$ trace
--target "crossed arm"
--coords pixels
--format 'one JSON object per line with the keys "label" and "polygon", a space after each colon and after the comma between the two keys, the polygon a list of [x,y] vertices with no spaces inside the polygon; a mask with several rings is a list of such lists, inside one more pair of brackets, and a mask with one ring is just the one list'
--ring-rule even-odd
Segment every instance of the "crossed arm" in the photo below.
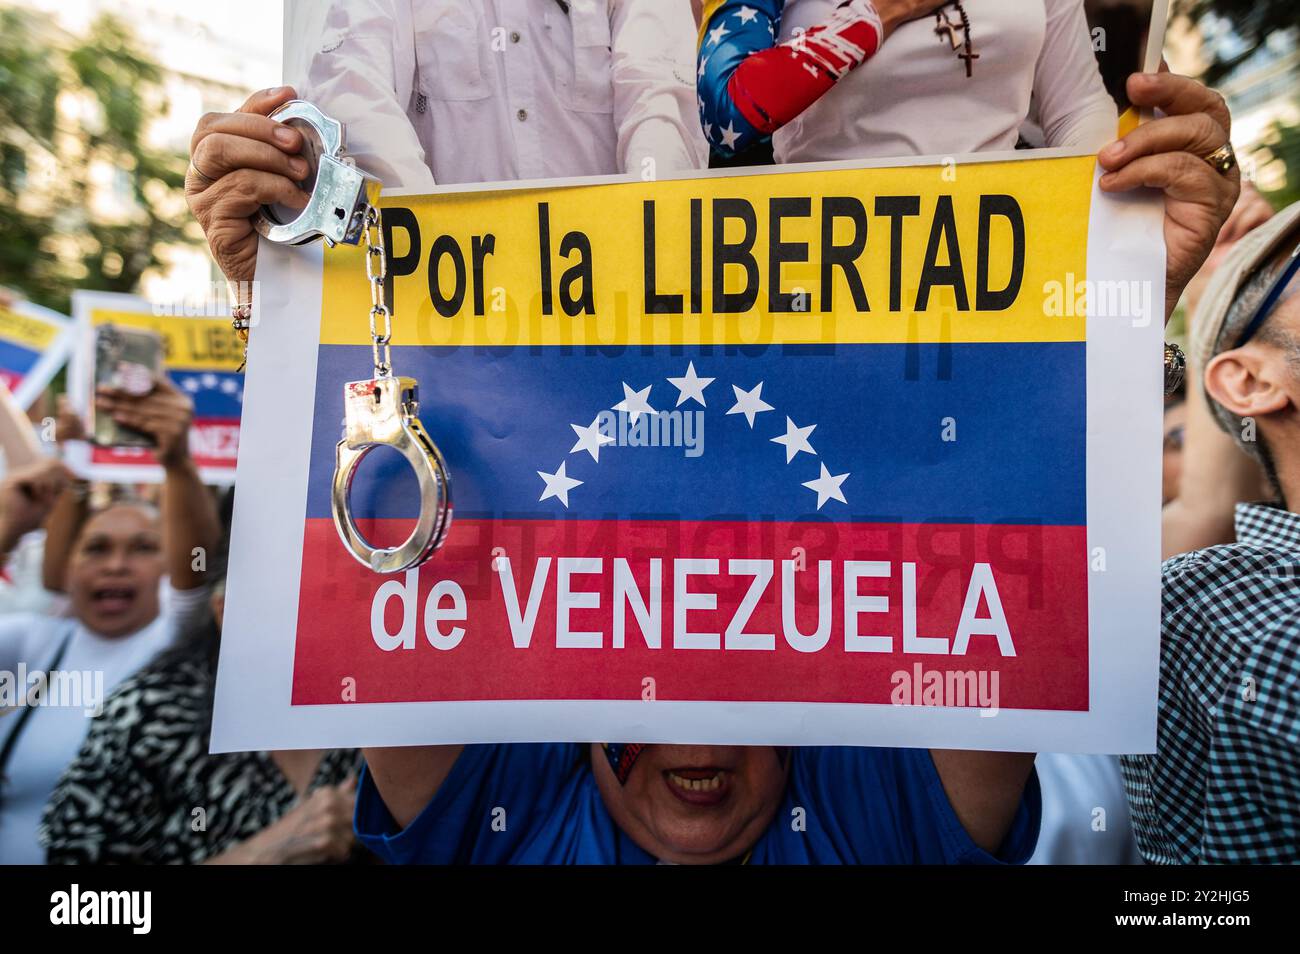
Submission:
{"label": "crossed arm", "polygon": [[718,0],[707,5],[700,41],[697,81],[702,127],[711,148],[728,157],[744,151],[800,115],[834,86],[842,77],[874,56],[885,40],[901,23],[933,11],[943,3],[932,0],[855,0],[841,4],[827,20],[783,42],[775,41],[785,0]]}

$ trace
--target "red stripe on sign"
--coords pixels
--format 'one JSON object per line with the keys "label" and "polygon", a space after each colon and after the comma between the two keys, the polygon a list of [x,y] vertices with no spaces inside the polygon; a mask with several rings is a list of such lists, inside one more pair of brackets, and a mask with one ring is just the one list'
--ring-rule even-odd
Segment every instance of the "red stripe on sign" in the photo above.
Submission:
{"label": "red stripe on sign", "polygon": [[[331,520],[306,520],[293,690],[293,704],[473,700],[640,700],[651,685],[657,700],[993,705],[1022,709],[1087,710],[1088,656],[1086,528],[1069,526],[748,522],[457,520],[449,544],[418,571],[379,577],[358,564],[342,547]],[[410,524],[381,520],[362,529],[392,542]]]}
{"label": "red stripe on sign", "polygon": [[[239,419],[198,419],[191,426],[189,441],[191,457],[197,466],[205,468],[227,468],[233,470],[237,463],[239,440]],[[147,466],[156,465],[156,460],[151,450],[142,448],[94,446],[91,457],[93,464]]]}

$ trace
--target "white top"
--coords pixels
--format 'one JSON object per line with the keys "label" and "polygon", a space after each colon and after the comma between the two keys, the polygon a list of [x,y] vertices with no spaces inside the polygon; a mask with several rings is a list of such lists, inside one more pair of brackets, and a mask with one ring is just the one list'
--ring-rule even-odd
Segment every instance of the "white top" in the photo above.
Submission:
{"label": "white top", "polygon": [[[97,635],[75,620],[23,614],[0,617],[0,677],[4,703],[12,704],[15,685],[21,699],[34,684],[29,673],[46,670],[70,632],[71,640],[41,704],[32,712],[9,759],[3,802],[0,808],[0,864],[43,864],[44,852],[37,840],[37,830],[44,807],[64,770],[79,751],[95,711],[117,684],[152,660],[159,651],[171,645],[178,634],[197,622],[207,607],[210,588],[202,587],[185,591],[171,591],[167,613],[132,635],[111,639]],[[18,708],[0,709],[0,747],[18,721]]]}
{"label": "white top", "polygon": [[0,617],[12,613],[35,613],[45,615],[64,615],[67,603],[66,597],[46,590],[43,582],[44,530],[38,530],[25,535],[13,549],[4,563],[4,579],[0,579]]}
{"label": "white top", "polygon": [[[970,78],[948,41],[935,34],[933,15],[905,24],[887,39],[872,59],[840,80],[834,88],[772,138],[777,162],[817,161],[926,155],[947,156],[1015,149],[1021,124],[1034,112],[1050,146],[1074,146],[1094,152],[1117,136],[1118,107],[1105,90],[1094,56],[1082,0],[965,0],[977,59]],[[782,41],[831,16],[837,0],[787,0],[781,24]]]}
{"label": "white top", "polygon": [[1141,864],[1137,847],[1117,756],[1040,753],[1034,760],[1042,795],[1042,818],[1037,846],[1028,864]]}
{"label": "white top", "polygon": [[694,59],[695,29],[688,3],[659,0],[571,0],[567,16],[554,0],[334,0],[300,95],[347,125],[347,152],[388,187],[427,192],[440,184],[647,172],[642,159],[655,160],[648,174],[701,167],[708,156],[696,113]]}

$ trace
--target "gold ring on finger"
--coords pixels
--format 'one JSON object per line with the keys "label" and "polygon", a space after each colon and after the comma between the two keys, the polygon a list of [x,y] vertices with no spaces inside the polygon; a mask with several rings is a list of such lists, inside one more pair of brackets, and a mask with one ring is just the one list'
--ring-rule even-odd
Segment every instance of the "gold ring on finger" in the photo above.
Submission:
{"label": "gold ring on finger", "polygon": [[1203,159],[1222,175],[1228,175],[1238,164],[1233,145],[1228,142]]}

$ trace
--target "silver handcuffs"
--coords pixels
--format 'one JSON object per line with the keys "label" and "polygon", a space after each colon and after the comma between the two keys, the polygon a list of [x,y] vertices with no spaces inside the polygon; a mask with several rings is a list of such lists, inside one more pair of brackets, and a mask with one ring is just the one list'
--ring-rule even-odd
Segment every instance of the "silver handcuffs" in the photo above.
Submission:
{"label": "silver handcuffs", "polygon": [[303,245],[322,237],[330,248],[337,244],[357,245],[361,241],[367,209],[377,208],[382,182],[358,169],[353,159],[345,155],[345,128],[342,123],[324,114],[312,103],[294,99],[271,113],[271,118],[297,129],[303,136],[306,145],[302,156],[309,165],[308,178],[300,185],[311,194],[309,204],[299,213],[277,206],[263,206],[254,218],[255,229],[264,237],[278,244]]}
{"label": "silver handcuffs", "polygon": [[[345,434],[336,446],[336,459],[331,498],[335,525],[345,545],[356,558],[377,573],[396,573],[423,563],[442,545],[451,521],[450,482],[441,453],[424,430],[418,417],[418,385],[411,377],[388,377],[345,384]],[[393,548],[374,548],[357,529],[351,510],[349,492],[356,468],[369,452],[380,446],[390,446],[401,452],[420,479],[421,508],[416,526],[402,544]]]}
{"label": "silver handcuffs", "polygon": [[[394,376],[390,360],[391,314],[383,294],[387,265],[378,205],[382,182],[358,169],[345,152],[345,127],[306,101],[291,101],[272,113],[270,117],[298,128],[307,142],[303,155],[311,169],[302,187],[310,192],[310,201],[302,213],[264,205],[255,216],[254,226],[263,237],[278,244],[301,245],[322,237],[328,246],[367,244],[366,272],[372,299],[369,319],[375,367],[373,377],[344,384],[345,424],[343,438],[337,443],[331,497],[332,518],[342,543],[356,560],[376,573],[397,573],[426,562],[445,540],[452,521],[451,480],[443,456],[419,421],[418,384],[413,378]],[[420,510],[416,525],[405,541],[397,547],[374,547],[359,530],[352,511],[350,489],[359,463],[378,446],[392,447],[403,455],[414,471],[419,485]]]}

